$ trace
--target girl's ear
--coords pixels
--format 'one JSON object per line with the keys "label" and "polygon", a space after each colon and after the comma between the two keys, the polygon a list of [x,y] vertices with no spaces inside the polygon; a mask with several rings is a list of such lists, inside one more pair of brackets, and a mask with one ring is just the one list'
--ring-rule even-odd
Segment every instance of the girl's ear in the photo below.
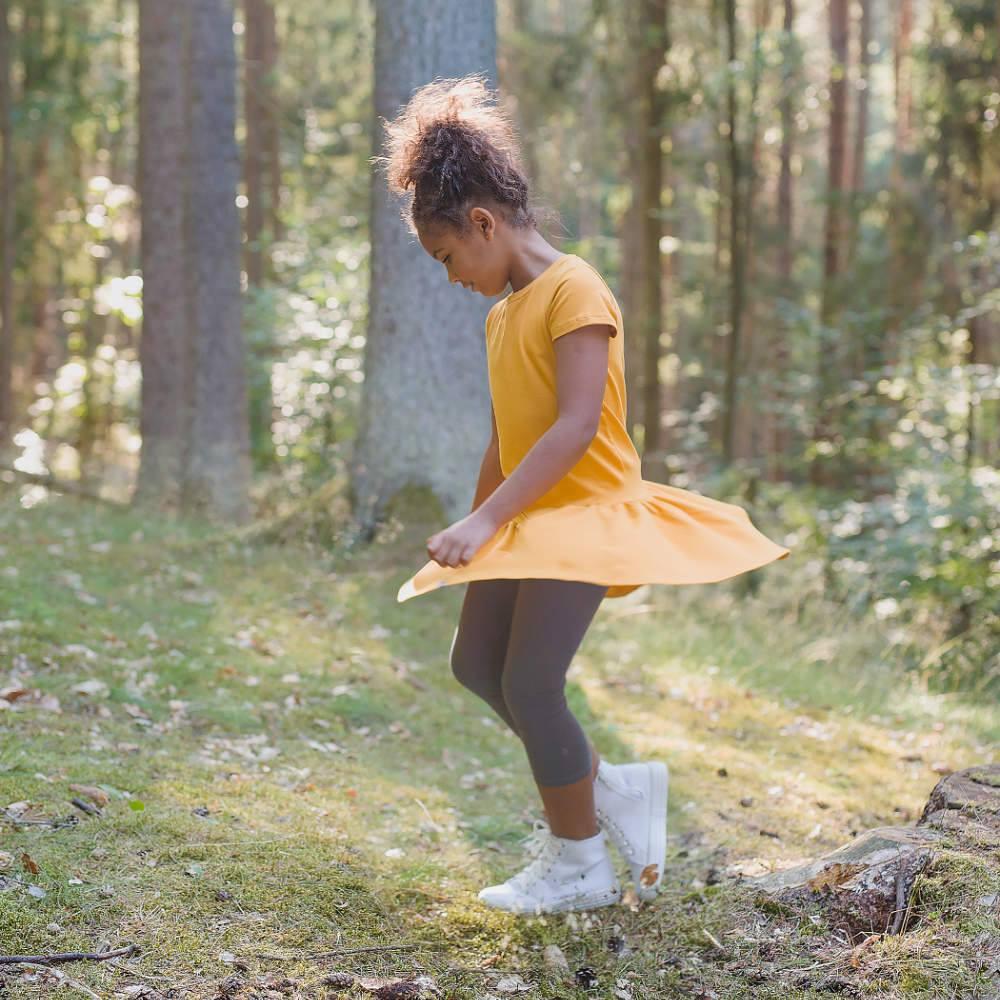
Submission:
{"label": "girl's ear", "polygon": [[480,219],[480,226],[485,236],[489,237],[489,232],[491,224],[494,221],[487,211],[483,208],[482,213],[483,213]]}

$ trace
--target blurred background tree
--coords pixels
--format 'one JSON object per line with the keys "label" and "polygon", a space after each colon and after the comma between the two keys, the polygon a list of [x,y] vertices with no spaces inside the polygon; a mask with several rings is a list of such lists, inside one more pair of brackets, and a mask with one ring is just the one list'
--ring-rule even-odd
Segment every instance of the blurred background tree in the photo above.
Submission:
{"label": "blurred background tree", "polygon": [[[543,235],[594,264],[617,292],[625,317],[630,429],[648,477],[740,503],[802,557],[790,608],[821,592],[895,623],[893,653],[935,685],[994,690],[1000,683],[1000,239],[1000,27],[995,0],[705,0],[698,3],[514,0],[464,5],[469,23],[434,25],[436,51],[417,32],[391,37],[374,0],[184,0],[168,18],[152,3],[117,0],[0,2],[0,423],[5,481],[24,487],[26,507],[60,484],[169,512],[197,512],[238,524],[292,516],[295,531],[336,545],[371,538],[405,485],[428,490],[445,513],[469,504],[477,468],[460,457],[480,450],[489,432],[479,318],[491,304],[450,288],[373,188],[378,121],[424,79],[482,69],[492,75],[518,123],[533,197],[553,214]],[[370,355],[401,308],[389,280],[427,297],[413,313],[409,367],[377,369]],[[411,414],[448,365],[456,378],[439,405],[469,404],[463,419],[402,432],[384,414]],[[401,457],[352,495],[367,456],[384,463],[386,441]],[[401,70],[376,101],[388,70],[375,56],[390,41]],[[421,477],[424,451],[460,456]]]}

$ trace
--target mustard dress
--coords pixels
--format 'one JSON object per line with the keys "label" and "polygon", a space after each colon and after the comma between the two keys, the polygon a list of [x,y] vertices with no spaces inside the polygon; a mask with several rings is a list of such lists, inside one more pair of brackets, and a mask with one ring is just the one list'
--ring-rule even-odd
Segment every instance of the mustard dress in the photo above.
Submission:
{"label": "mustard dress", "polygon": [[510,293],[491,308],[486,321],[488,376],[499,440],[500,464],[503,475],[508,477],[536,441],[558,417],[555,339],[588,324],[609,324],[616,329],[609,341],[609,367],[598,431],[585,454],[560,481],[507,523],[462,566],[442,566],[431,559],[399,588],[398,603],[440,587],[484,579],[549,578],[606,584],[608,598],[622,597],[645,584],[697,584],[721,581],[788,556],[790,550],[761,534],[741,507],[686,490],[641,479],[641,460],[627,432],[622,315],[613,294],[597,270],[576,254],[564,254],[519,290]]}

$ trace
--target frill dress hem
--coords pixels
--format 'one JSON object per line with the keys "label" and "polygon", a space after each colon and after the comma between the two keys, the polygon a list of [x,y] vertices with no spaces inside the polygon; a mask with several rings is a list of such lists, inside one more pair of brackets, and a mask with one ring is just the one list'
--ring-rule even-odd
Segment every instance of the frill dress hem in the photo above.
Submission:
{"label": "frill dress hem", "polygon": [[527,509],[502,526],[465,566],[447,567],[430,560],[398,589],[397,603],[439,588],[484,579],[544,578],[590,582],[608,587],[607,598],[622,597],[647,584],[685,585],[718,582],[788,557],[790,550],[766,537],[754,526],[744,508],[676,487],[642,480],[639,495],[627,498]]}

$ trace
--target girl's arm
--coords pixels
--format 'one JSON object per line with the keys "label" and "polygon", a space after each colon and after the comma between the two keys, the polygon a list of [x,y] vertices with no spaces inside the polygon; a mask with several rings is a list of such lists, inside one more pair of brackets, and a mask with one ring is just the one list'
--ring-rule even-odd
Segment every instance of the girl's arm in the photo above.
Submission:
{"label": "girl's arm", "polygon": [[505,480],[501,470],[498,444],[492,440],[486,450],[482,461],[474,500],[472,506],[472,511],[476,510]]}
{"label": "girl's arm", "polygon": [[482,503],[482,513],[500,527],[548,491],[574,467],[587,451],[598,430],[608,372],[609,332],[615,329],[605,325],[587,325],[558,337],[554,342],[557,373],[558,415],[554,423],[539,437],[512,472]]}
{"label": "girl's arm", "polygon": [[483,458],[471,513],[504,481],[499,455],[499,438],[494,409],[491,398],[491,439]]}

